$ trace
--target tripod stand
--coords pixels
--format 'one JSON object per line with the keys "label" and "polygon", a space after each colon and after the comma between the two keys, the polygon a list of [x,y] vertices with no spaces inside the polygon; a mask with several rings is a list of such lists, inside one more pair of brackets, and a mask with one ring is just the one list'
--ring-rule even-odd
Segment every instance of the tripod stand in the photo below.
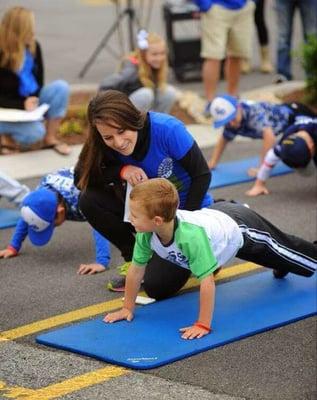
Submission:
{"label": "tripod stand", "polygon": [[121,22],[127,15],[128,19],[128,26],[129,44],[131,52],[134,48],[134,36],[133,25],[135,21],[135,11],[133,7],[132,0],[127,0],[127,6],[118,15],[116,20],[106,33],[92,54],[83,67],[79,73],[78,77],[80,78],[84,77],[84,76],[100,52],[107,44],[112,35],[120,25]]}

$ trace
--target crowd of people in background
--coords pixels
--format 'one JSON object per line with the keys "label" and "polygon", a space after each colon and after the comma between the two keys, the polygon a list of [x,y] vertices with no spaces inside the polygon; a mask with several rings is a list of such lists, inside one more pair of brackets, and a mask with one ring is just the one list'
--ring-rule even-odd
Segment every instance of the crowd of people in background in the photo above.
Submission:
{"label": "crowd of people in background", "polygon": [[[268,31],[265,22],[265,0],[194,0],[201,12],[201,34],[202,80],[206,100],[205,115],[211,116],[214,128],[224,128],[208,161],[184,124],[170,114],[179,96],[179,91],[168,82],[168,49],[163,36],[142,29],[138,32],[135,50],[124,57],[118,71],[103,79],[95,96],[90,100],[87,113],[89,132],[75,168],[57,170],[43,177],[34,191],[0,172],[0,194],[21,207],[21,216],[8,247],[0,251],[0,258],[10,258],[18,255],[26,236],[36,246],[47,245],[56,227],[68,220],[86,221],[91,225],[96,245],[96,261],[78,266],[78,273],[84,275],[102,272],[110,267],[110,243],[119,250],[124,262],[117,277],[108,282],[108,290],[121,291],[125,289],[127,273],[131,281],[125,306],[121,313],[106,317],[106,322],[131,318],[136,291],[141,283],[149,296],[159,300],[172,296],[183,287],[192,272],[201,280],[201,290],[213,288],[213,274],[234,256],[268,265],[268,261],[280,262],[280,269],[274,276],[281,279],[289,272],[310,276],[317,267],[315,245],[281,232],[253,211],[233,203],[215,203],[209,191],[212,170],[216,168],[226,147],[237,135],[262,140],[260,163],[247,172],[256,180],[246,195],[255,196],[270,193],[265,184],[271,171],[279,160],[305,174],[310,174],[317,166],[317,117],[313,110],[300,103],[273,104],[268,102],[252,102],[239,98],[239,84],[241,72],[250,72],[254,21],[257,29],[261,60],[260,71],[271,74],[273,68],[270,56]],[[64,156],[70,154],[71,148],[56,135],[67,110],[70,90],[67,82],[59,80],[46,84],[41,46],[35,37],[35,17],[33,12],[23,7],[13,7],[3,14],[0,27],[0,108],[32,111],[42,105],[47,105],[43,120],[23,122],[0,121],[1,148],[18,151],[28,149],[32,144],[41,142],[41,148],[50,148]],[[278,30],[276,72],[275,83],[292,79],[291,60],[292,27],[295,9],[299,7],[303,28],[304,39],[317,32],[317,8],[314,0],[275,0]],[[250,235],[261,228],[277,245],[289,249],[289,261],[284,263],[275,255],[269,244],[263,242],[261,248],[250,246]],[[203,240],[217,240],[216,253],[205,243],[205,255],[196,256],[205,265],[197,267],[193,260],[195,234],[199,243],[201,233],[197,226],[204,228]],[[201,337],[210,331],[211,320],[206,318],[197,325],[186,329],[183,338]],[[153,179],[166,192],[174,190],[174,209],[162,195],[157,209],[153,204],[157,187],[148,183]],[[223,60],[227,94],[216,94]],[[229,231],[232,243],[225,242],[222,230]],[[133,205],[131,215],[126,216],[126,205],[130,200]],[[171,252],[166,255],[166,246],[171,246]],[[224,247],[230,256],[223,258]],[[146,201],[142,193],[142,187],[147,194]],[[185,231],[193,224],[192,232]],[[298,257],[304,261],[298,266]],[[140,196],[141,206],[136,203]],[[209,212],[198,211],[208,208]]]}

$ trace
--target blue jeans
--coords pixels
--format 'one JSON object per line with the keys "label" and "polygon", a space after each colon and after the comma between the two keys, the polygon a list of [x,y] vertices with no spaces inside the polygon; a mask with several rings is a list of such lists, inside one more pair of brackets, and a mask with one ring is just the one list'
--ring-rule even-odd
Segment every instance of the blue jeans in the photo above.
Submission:
{"label": "blue jeans", "polygon": [[278,32],[277,61],[277,72],[285,76],[288,80],[292,80],[291,65],[291,47],[294,15],[296,8],[299,8],[302,26],[305,40],[306,40],[308,35],[317,34],[317,0],[276,0],[275,8],[277,16]]}
{"label": "blue jeans", "polygon": [[[39,105],[44,103],[49,104],[49,108],[44,117],[49,120],[50,119],[62,118],[66,113],[70,91],[68,83],[62,80],[56,80],[45,86],[41,89],[39,96]],[[9,135],[18,143],[23,146],[27,146],[40,140],[45,136],[46,132],[44,121],[20,122],[0,122],[0,135],[5,134]]]}

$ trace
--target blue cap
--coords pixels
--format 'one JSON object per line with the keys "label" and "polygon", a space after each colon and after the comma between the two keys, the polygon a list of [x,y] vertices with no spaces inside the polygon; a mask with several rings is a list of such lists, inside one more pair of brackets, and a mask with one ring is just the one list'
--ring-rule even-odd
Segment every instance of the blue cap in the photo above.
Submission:
{"label": "blue cap", "polygon": [[292,168],[302,168],[306,167],[309,163],[312,157],[311,153],[305,140],[302,137],[296,136],[286,138],[282,141],[278,147],[279,152],[279,156],[283,162],[287,165]]}
{"label": "blue cap", "polygon": [[238,105],[238,101],[235,97],[225,94],[215,97],[210,106],[210,113],[214,120],[213,124],[216,129],[225,125],[236,117],[237,113]]}
{"label": "blue cap", "polygon": [[22,219],[28,224],[28,235],[31,242],[37,246],[42,246],[48,243],[52,236],[55,224],[54,223],[56,216],[58,201],[57,194],[51,190],[42,188],[34,191],[25,197],[22,203],[21,212]]}

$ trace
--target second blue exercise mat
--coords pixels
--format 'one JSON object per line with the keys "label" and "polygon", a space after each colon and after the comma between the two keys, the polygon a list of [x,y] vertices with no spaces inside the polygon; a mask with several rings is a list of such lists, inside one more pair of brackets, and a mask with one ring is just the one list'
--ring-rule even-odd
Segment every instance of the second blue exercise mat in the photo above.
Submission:
{"label": "second blue exercise mat", "polygon": [[11,209],[0,208],[0,229],[2,229],[12,227],[16,225],[18,220],[20,217],[20,212],[19,210]]}
{"label": "second blue exercise mat", "polygon": [[192,340],[184,340],[180,338],[179,328],[189,326],[197,320],[199,297],[198,292],[189,293],[166,300],[154,303],[137,309],[135,319],[131,322],[122,321],[108,325],[102,321],[102,317],[52,331],[37,337],[37,342],[43,344],[93,357],[111,363],[137,369],[148,369],[160,366],[240,339],[249,336],[316,314],[316,277],[304,278],[289,274],[286,279],[279,280],[274,279],[271,272],[265,272],[226,283],[217,285],[216,304],[212,333],[200,339]]}
{"label": "second blue exercise mat", "polygon": [[[259,160],[258,156],[253,158],[250,158],[228,162],[221,163],[217,165],[216,169],[212,171],[212,175],[211,188],[213,189],[221,187],[233,185],[241,183],[250,182],[255,179],[247,175],[247,170],[252,167],[257,167],[259,164]],[[293,170],[281,162],[279,162],[273,170],[271,176],[283,175],[288,173],[293,172]]]}

